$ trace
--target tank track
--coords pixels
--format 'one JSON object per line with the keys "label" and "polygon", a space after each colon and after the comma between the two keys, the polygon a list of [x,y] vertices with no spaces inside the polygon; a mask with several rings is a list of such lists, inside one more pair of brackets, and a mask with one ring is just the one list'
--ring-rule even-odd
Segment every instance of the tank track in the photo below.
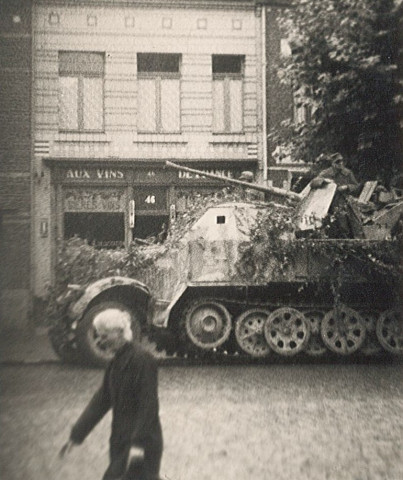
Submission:
{"label": "tank track", "polygon": [[[334,303],[315,304],[304,301],[274,301],[264,302],[256,300],[241,300],[225,297],[207,297],[198,301],[209,305],[220,304],[230,313],[232,323],[229,334],[217,335],[221,339],[215,343],[208,340],[206,349],[200,346],[201,342],[189,335],[189,324],[193,325],[191,315],[195,317],[194,310],[194,301],[188,301],[184,306],[174,332],[178,340],[168,353],[177,357],[193,359],[219,360],[225,358],[254,359],[266,359],[270,361],[276,357],[303,357],[312,358],[327,357],[368,356],[403,354],[402,321],[398,316],[391,320],[382,317],[385,313],[381,307],[367,310],[362,304],[340,305],[343,326],[340,334],[338,314],[334,315]],[[255,335],[259,341],[249,345],[247,339],[242,346],[239,341],[242,325],[237,330],[237,322],[242,316],[246,317],[241,320],[245,323],[244,332],[248,338],[247,329],[248,325],[252,328],[256,325],[258,330]],[[275,318],[272,313],[280,310],[284,318]],[[286,326],[287,322],[291,322],[295,331],[288,332]],[[219,314],[211,314],[207,306],[204,315],[214,317]],[[278,324],[278,328],[264,327],[270,318],[271,326]],[[269,344],[266,336],[273,336]],[[267,312],[267,321],[261,320]],[[289,345],[283,339],[291,338]],[[196,317],[194,324],[198,326]],[[247,312],[251,312],[249,318]]]}

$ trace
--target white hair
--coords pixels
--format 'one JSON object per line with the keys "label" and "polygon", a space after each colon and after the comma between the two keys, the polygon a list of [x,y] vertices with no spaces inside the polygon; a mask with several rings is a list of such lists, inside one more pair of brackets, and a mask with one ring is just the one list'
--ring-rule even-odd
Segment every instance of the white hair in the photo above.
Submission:
{"label": "white hair", "polygon": [[116,308],[109,308],[97,314],[94,320],[93,324],[95,329],[99,332],[101,331],[107,335],[109,331],[110,332],[118,330],[122,332],[123,336],[126,341],[132,341],[133,336],[131,326],[131,316],[129,312],[125,311],[119,311],[118,313]]}

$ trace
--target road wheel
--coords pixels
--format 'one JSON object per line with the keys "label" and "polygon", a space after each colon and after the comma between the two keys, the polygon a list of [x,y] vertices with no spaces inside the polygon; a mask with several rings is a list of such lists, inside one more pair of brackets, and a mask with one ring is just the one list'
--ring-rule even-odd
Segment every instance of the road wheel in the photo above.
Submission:
{"label": "road wheel", "polygon": [[264,326],[271,312],[260,309],[249,309],[243,313],[236,319],[235,328],[235,336],[238,344],[242,350],[253,357],[264,357],[270,353],[270,348],[264,336]]}
{"label": "road wheel", "polygon": [[190,303],[184,314],[185,328],[186,335],[190,342],[199,349],[207,351],[212,350],[222,345],[229,337],[232,325],[230,314],[224,305],[214,300],[206,299],[202,299]]}
{"label": "road wheel", "polygon": [[321,326],[321,332],[322,338],[326,346],[332,351],[339,354],[346,355],[356,352],[364,343],[366,335],[366,331],[365,324],[359,313],[352,309],[343,305],[326,313]]}
{"label": "road wheel", "polygon": [[94,322],[97,317],[101,316],[115,316],[119,317],[131,325],[134,340],[141,341],[141,328],[140,323],[135,314],[130,308],[120,302],[112,301],[106,301],[95,305],[88,310],[78,325],[77,330],[77,342],[80,353],[86,362],[92,366],[105,367],[114,356],[114,352],[109,349],[104,343],[94,327]]}
{"label": "road wheel", "polygon": [[394,354],[403,354],[403,329],[401,313],[398,309],[391,309],[382,313],[377,321],[376,330],[377,337],[383,348]]}
{"label": "road wheel", "polygon": [[50,328],[48,333],[49,339],[53,349],[60,359],[68,363],[80,363],[82,360],[80,355],[78,349],[75,332],[65,325],[61,324],[56,324]]}
{"label": "road wheel", "polygon": [[291,356],[303,351],[308,343],[310,335],[309,325],[303,313],[293,308],[283,307],[272,312],[268,318],[264,327],[264,335],[270,347],[276,352],[282,355]]}

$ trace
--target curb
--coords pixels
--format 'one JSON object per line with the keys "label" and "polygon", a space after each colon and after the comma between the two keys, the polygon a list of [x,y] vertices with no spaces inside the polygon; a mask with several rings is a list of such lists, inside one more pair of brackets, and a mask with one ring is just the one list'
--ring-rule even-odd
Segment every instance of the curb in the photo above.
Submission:
{"label": "curb", "polygon": [[[27,366],[55,365],[84,368],[95,368],[90,366],[64,362],[58,359],[40,359],[38,360],[4,360],[0,361],[0,367]],[[183,358],[167,358],[165,359],[157,358],[157,362],[159,366],[201,366],[208,364],[195,361],[189,361],[189,359]]]}
{"label": "curb", "polygon": [[[339,365],[349,366],[358,365],[403,365],[403,357],[390,357],[386,359],[375,358],[361,359],[352,359],[340,361],[327,359],[307,361],[302,359],[290,361],[279,359],[264,362],[245,359],[240,360],[236,359],[227,359],[224,361],[201,361],[197,359],[177,358],[157,359],[157,363],[159,367],[209,367],[238,366],[245,367],[252,366],[256,367],[285,366],[312,365],[310,366]],[[69,363],[58,360],[49,359],[47,360],[8,360],[0,361],[0,368],[5,367],[39,366],[54,365],[77,368],[102,369],[100,368],[84,365]]]}

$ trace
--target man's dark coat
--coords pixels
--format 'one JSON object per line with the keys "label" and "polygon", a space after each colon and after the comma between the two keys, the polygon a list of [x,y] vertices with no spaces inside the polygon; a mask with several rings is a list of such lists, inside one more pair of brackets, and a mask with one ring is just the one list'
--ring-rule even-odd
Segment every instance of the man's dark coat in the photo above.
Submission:
{"label": "man's dark coat", "polygon": [[71,433],[71,440],[76,443],[82,443],[85,438],[111,407],[113,412],[110,442],[110,464],[104,476],[104,480],[122,478],[126,467],[128,455],[131,446],[136,446],[144,448],[145,457],[144,461],[145,479],[158,479],[163,444],[161,427],[159,417],[158,384],[158,374],[156,361],[151,354],[138,345],[127,343],[118,351],[106,370],[102,386],[94,395],[90,402],[74,426]]}

